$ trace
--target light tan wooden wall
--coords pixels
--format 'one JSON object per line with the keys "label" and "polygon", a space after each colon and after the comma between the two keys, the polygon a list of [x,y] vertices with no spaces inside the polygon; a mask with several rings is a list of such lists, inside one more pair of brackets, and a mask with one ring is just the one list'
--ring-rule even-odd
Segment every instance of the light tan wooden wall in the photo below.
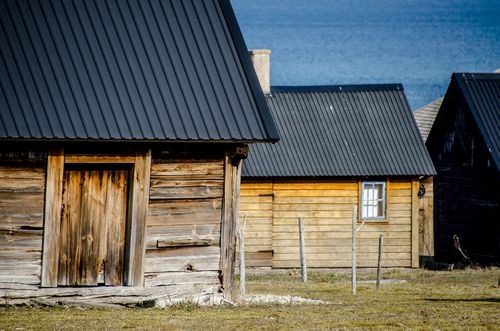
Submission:
{"label": "light tan wooden wall", "polygon": [[[305,239],[307,263],[309,267],[317,268],[334,267],[349,267],[351,262],[351,231],[352,207],[359,204],[360,184],[357,180],[345,181],[336,180],[325,182],[243,182],[241,190],[242,202],[240,212],[240,218],[245,212],[248,218],[245,241],[248,265],[256,264],[251,254],[260,250],[268,250],[271,246],[273,251],[271,265],[275,268],[298,268],[299,264],[298,218],[303,216],[305,227]],[[366,222],[362,229],[358,234],[358,267],[375,267],[377,262],[378,238],[380,234],[384,234],[383,266],[388,267],[412,267],[412,232],[416,232],[412,225],[412,213],[414,213],[412,194],[413,187],[411,178],[406,180],[391,180],[387,182],[387,222]],[[268,195],[273,194],[272,203],[262,198],[262,194]]]}
{"label": "light tan wooden wall", "polygon": [[35,165],[24,159],[20,159],[15,163],[0,163],[0,283],[14,282],[24,284],[40,284],[40,279],[43,224],[44,193],[45,177],[45,166],[39,163]]}
{"label": "light tan wooden wall", "polygon": [[245,261],[247,266],[252,267],[272,267],[273,247],[272,248],[273,202],[273,183],[245,183],[241,185],[240,200],[240,221],[241,225],[246,214],[247,219],[247,223],[245,231]]}
{"label": "light tan wooden wall", "polygon": [[[180,284],[207,286],[219,286],[220,250],[220,237],[222,204],[224,177],[224,163],[222,158],[218,160],[163,160],[153,159],[151,170],[150,193],[150,199],[147,222],[145,275],[145,286]],[[175,247],[161,247],[161,242],[173,244]]]}

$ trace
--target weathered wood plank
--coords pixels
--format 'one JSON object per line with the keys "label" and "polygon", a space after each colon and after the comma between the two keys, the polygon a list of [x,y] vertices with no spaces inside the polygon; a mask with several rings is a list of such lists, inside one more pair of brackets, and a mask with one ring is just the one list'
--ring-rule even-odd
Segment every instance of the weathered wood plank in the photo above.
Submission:
{"label": "weathered wood plank", "polygon": [[172,200],[150,201],[147,219],[147,223],[148,227],[154,226],[192,224],[220,224],[221,218],[222,199],[219,198],[215,199],[185,200]]}
{"label": "weathered wood plank", "polygon": [[127,231],[129,244],[125,253],[125,258],[127,269],[125,272],[125,281],[127,285],[136,286],[142,286],[144,282],[145,246],[146,223],[149,197],[149,192],[151,165],[151,148],[143,150],[138,150],[136,154],[132,177],[132,183],[129,205],[130,224]]}
{"label": "weathered wood plank", "polygon": [[156,286],[173,285],[171,284],[182,285],[198,284],[215,285],[220,285],[219,275],[219,271],[192,271],[190,272],[174,272],[152,273],[145,273],[145,286],[149,287]]}
{"label": "weathered wood plank", "polygon": [[65,163],[68,164],[111,164],[116,163],[120,164],[129,163],[134,163],[136,157],[132,156],[108,155],[83,155],[67,154],[65,157]]}
{"label": "weathered wood plank", "polygon": [[185,247],[169,249],[155,250],[147,250],[146,257],[145,272],[159,272],[182,271],[211,271],[219,270],[220,258],[220,248],[215,246],[207,246],[203,247]]}
{"label": "weathered wood plank", "polygon": [[184,176],[191,179],[200,178],[204,179],[211,178],[221,178],[224,174],[224,165],[223,161],[219,159],[213,160],[185,159],[172,160],[172,159],[156,159],[153,161],[151,173],[153,179],[160,176],[170,176],[175,177]]}
{"label": "weathered wood plank", "polygon": [[160,248],[185,247],[198,246],[211,246],[213,243],[213,239],[209,236],[202,237],[200,236],[184,236],[182,237],[176,237],[164,238],[160,240],[157,240],[157,247]]}
{"label": "weathered wood plank", "polygon": [[64,150],[61,148],[54,149],[49,152],[47,163],[46,188],[44,218],[44,231],[42,269],[42,274],[41,285],[47,287],[53,287],[57,286],[57,281],[59,246],[57,238],[59,234],[61,209],[62,207],[62,199],[64,160]]}
{"label": "weathered wood plank", "polygon": [[222,286],[224,290],[225,299],[234,300],[235,290],[233,293],[233,283],[235,262],[236,242],[236,232],[239,210],[239,198],[242,160],[231,160],[227,154],[224,161],[224,194],[222,220],[221,247],[221,262],[220,266],[222,275]]}
{"label": "weathered wood plank", "polygon": [[221,198],[223,193],[223,185],[222,181],[216,180],[211,181],[207,180],[199,183],[182,183],[182,185],[175,185],[177,183],[166,180],[161,181],[155,180],[151,181],[152,186],[150,192],[150,199],[198,199]]}
{"label": "weathered wood plank", "polygon": [[106,217],[104,218],[108,220],[107,229],[107,248],[105,252],[105,285],[110,285],[115,286],[123,284],[124,258],[127,216],[128,171],[114,171],[108,180],[107,189],[106,204],[104,208]]}

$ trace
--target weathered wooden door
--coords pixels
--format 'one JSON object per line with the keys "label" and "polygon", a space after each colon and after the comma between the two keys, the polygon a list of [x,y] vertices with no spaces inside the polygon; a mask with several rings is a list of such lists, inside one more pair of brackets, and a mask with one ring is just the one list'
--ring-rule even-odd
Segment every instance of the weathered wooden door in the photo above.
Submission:
{"label": "weathered wooden door", "polygon": [[61,219],[59,249],[58,286],[67,286],[123,285],[125,235],[127,218],[127,198],[128,170],[112,170],[94,169],[90,170],[72,169],[64,171],[63,209]]}

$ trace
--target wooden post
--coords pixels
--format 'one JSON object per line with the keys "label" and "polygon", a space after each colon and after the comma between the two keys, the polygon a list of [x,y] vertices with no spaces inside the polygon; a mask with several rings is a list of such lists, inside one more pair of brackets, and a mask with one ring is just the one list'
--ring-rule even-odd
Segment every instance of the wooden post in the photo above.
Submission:
{"label": "wooden post", "polygon": [[58,278],[59,246],[59,238],[62,204],[64,166],[64,148],[55,148],[49,151],[47,162],[46,187],[45,197],[43,247],[42,256],[41,287],[56,287]]}
{"label": "wooden post", "polygon": [[244,234],[246,226],[247,216],[247,215],[245,212],[243,220],[243,224],[239,227],[238,231],[239,235],[239,247],[240,275],[240,298],[244,298],[246,291],[246,278],[245,261],[245,257]]}
{"label": "wooden post", "polygon": [[221,237],[221,261],[220,265],[222,277],[222,285],[224,293],[224,298],[231,301],[235,301],[235,292],[233,292],[233,282],[235,267],[236,239],[237,235],[237,224],[239,209],[239,197],[242,160],[239,159],[233,160],[227,154],[225,157],[225,171],[224,188]]}
{"label": "wooden post", "polygon": [[356,231],[357,233],[356,226],[356,219],[357,207],[353,205],[352,222],[352,294],[355,295],[356,293]]}
{"label": "wooden post", "polygon": [[377,271],[377,275],[376,286],[377,290],[379,290],[380,284],[380,280],[381,262],[382,253],[383,241],[383,235],[380,235],[379,238],[379,243],[378,256]]}
{"label": "wooden post", "polygon": [[300,250],[300,256],[301,272],[301,276],[302,282],[307,282],[307,266],[305,253],[304,232],[304,223],[303,218],[299,218],[299,230]]}
{"label": "wooden post", "polygon": [[145,246],[146,220],[148,208],[151,165],[152,152],[150,148],[136,150],[134,165],[132,172],[132,179],[131,192],[129,196],[129,202],[128,211],[130,220],[127,231],[127,238],[129,243],[125,250],[125,259],[126,263],[125,278],[126,285],[131,286],[144,286],[144,280]]}

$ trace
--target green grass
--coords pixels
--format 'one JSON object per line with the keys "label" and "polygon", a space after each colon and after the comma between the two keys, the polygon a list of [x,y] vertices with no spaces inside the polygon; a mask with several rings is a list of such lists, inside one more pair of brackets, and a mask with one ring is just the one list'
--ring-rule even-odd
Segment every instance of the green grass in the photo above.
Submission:
{"label": "green grass", "polygon": [[[204,330],[239,329],[249,330],[260,329],[277,330],[300,329],[426,329],[431,330],[442,329],[500,329],[500,290],[497,286],[500,274],[500,269],[437,271],[394,269],[383,271],[383,278],[403,279],[408,282],[401,284],[383,284],[380,291],[376,292],[374,284],[359,283],[357,296],[351,296],[350,275],[345,272],[309,272],[309,283],[301,283],[299,273],[291,272],[282,274],[248,276],[247,283],[247,293],[291,295],[328,301],[328,305],[260,305],[233,307],[199,307],[193,304],[180,304],[165,310],[155,309],[88,309],[66,308],[0,308],[0,330],[31,329],[65,329],[69,330],[108,329],[167,329],[200,329]],[[374,280],[374,271],[358,271],[359,280]]]}

